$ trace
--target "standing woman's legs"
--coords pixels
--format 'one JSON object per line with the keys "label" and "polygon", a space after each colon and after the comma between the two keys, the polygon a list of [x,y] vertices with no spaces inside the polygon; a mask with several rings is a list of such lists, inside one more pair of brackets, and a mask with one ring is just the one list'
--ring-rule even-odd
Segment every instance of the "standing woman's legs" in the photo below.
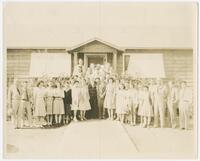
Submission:
{"label": "standing woman's legs", "polygon": [[111,120],[114,120],[114,109],[111,109]]}
{"label": "standing woman's legs", "polygon": [[83,120],[83,111],[81,109],[80,114],[80,119]]}
{"label": "standing woman's legs", "polygon": [[59,124],[61,124],[62,119],[62,115],[60,113],[58,116]]}
{"label": "standing woman's legs", "polygon": [[83,120],[86,120],[86,114],[85,116],[86,112],[84,109],[83,114]]}
{"label": "standing woman's legs", "polygon": [[77,110],[74,110],[74,116],[73,120],[76,121],[77,121],[77,117],[76,119],[77,115],[76,117],[77,113]]}
{"label": "standing woman's legs", "polygon": [[150,115],[147,119],[147,125],[149,128],[151,121],[151,117]]}
{"label": "standing woman's legs", "polygon": [[110,109],[106,109],[108,110],[108,119],[112,118],[111,117],[111,113]]}

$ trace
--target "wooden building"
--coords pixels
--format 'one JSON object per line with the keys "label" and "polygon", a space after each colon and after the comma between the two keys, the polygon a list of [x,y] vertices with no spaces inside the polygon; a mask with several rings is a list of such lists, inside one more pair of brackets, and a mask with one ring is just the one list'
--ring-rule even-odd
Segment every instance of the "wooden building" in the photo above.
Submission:
{"label": "wooden building", "polygon": [[[85,69],[92,63],[97,64],[103,64],[107,62],[111,64],[114,70],[119,74],[121,74],[128,69],[128,65],[131,57],[135,55],[144,55],[149,56],[157,54],[162,55],[163,67],[166,79],[177,79],[186,80],[192,86],[193,74],[193,48],[143,48],[133,47],[129,48],[119,47],[104,41],[97,38],[93,39],[73,47],[67,47],[59,48],[55,47],[51,48],[7,48],[7,75],[8,83],[14,77],[22,78],[29,77],[33,77],[35,76],[30,74],[31,62],[32,57],[34,53],[40,53],[44,55],[56,54],[55,61],[58,65],[60,59],[61,61],[64,57],[59,59],[59,54],[66,55],[66,59],[70,59],[65,63],[67,64],[66,68],[68,68],[68,74],[71,74],[74,66],[78,63],[78,59],[81,58],[84,62]],[[38,59],[38,67],[40,64],[39,57]],[[141,64],[142,66],[146,64]],[[134,57],[133,60],[134,63]]]}

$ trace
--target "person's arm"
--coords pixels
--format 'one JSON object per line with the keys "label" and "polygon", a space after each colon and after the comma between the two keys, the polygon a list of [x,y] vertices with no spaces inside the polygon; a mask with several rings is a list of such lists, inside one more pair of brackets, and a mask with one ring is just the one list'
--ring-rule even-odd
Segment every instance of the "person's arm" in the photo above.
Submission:
{"label": "person's arm", "polygon": [[8,102],[8,107],[11,108],[13,107],[11,107],[12,99],[12,88],[10,87],[8,91],[8,100],[7,98]]}

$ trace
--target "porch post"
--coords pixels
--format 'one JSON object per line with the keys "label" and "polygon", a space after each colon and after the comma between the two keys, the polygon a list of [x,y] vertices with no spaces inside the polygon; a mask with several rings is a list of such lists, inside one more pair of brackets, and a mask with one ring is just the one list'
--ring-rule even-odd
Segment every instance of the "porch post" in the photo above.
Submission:
{"label": "porch post", "polygon": [[74,68],[78,63],[78,53],[76,52],[72,53],[74,54]]}
{"label": "porch post", "polygon": [[116,73],[117,69],[117,51],[113,52],[113,68]]}

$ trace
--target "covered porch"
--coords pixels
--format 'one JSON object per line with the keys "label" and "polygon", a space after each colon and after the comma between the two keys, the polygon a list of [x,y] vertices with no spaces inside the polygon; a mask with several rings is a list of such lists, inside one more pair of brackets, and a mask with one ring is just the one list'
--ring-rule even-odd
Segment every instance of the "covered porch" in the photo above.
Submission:
{"label": "covered porch", "polygon": [[98,64],[103,65],[107,63],[109,63],[112,67],[115,72],[118,72],[117,68],[118,64],[117,61],[120,53],[121,55],[124,51],[124,50],[114,45],[96,38],[86,42],[73,47],[69,50],[68,51],[72,56],[71,55],[72,68],[71,68],[73,72],[74,68],[74,65],[75,67],[78,63],[78,59],[82,59],[84,64],[85,70],[91,65],[89,64]]}

